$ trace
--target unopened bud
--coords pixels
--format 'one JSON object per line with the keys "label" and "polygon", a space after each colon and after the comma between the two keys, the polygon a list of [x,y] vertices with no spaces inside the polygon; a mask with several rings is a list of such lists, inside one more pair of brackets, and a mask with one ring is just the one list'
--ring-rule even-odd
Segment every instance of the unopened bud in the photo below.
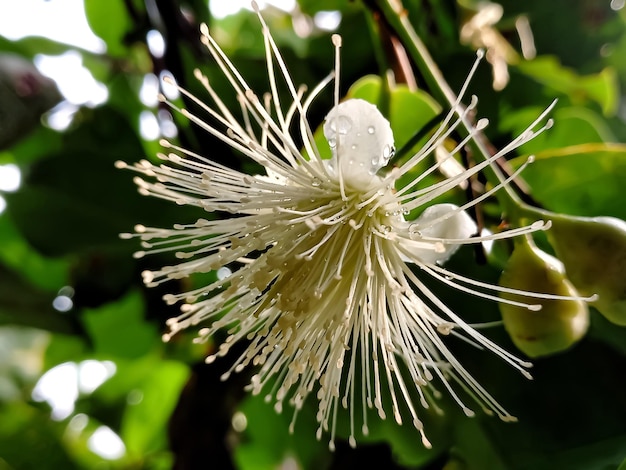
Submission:
{"label": "unopened bud", "polygon": [[541,305],[542,309],[534,311],[523,306],[501,303],[500,308],[505,328],[516,346],[529,357],[545,356],[565,350],[574,344],[586,333],[589,323],[588,308],[585,301],[579,298],[577,291],[565,276],[565,269],[560,261],[537,248],[530,240],[521,237],[515,248],[500,279],[499,285],[504,288],[568,298],[531,298],[521,294],[504,292],[499,295],[507,300]]}
{"label": "unopened bud", "polygon": [[552,219],[553,224],[547,235],[557,255],[564,265],[569,279],[583,295],[598,295],[598,299],[591,304],[610,321],[619,325],[626,326],[626,221],[611,217],[586,218],[585,217],[559,216]]}

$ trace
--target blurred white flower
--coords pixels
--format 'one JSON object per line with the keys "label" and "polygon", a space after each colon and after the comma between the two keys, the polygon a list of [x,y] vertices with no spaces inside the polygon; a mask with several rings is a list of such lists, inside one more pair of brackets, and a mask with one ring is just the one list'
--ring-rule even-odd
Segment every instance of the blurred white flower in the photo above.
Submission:
{"label": "blurred white flower", "polygon": [[[509,81],[508,64],[517,64],[520,60],[519,55],[511,45],[495,27],[502,17],[504,12],[503,7],[499,4],[485,1],[477,3],[475,13],[463,23],[460,32],[460,39],[462,43],[470,45],[477,49],[482,48],[486,49],[486,58],[492,66],[493,81],[492,86],[497,91],[504,89]],[[515,25],[519,38],[524,59],[533,59],[536,53],[533,35],[527,17],[521,15],[516,18]]]}
{"label": "blurred white flower", "polygon": [[[395,150],[391,126],[374,105],[355,98],[340,103],[338,87],[341,38],[335,34],[336,69],[309,93],[295,85],[261,15],[270,92],[259,99],[204,27],[202,39],[240,100],[241,114],[227,108],[206,77],[197,72],[213,103],[207,105],[181,88],[181,92],[204,109],[210,118],[206,121],[183,108],[178,111],[211,134],[264,168],[265,175],[251,175],[225,166],[163,140],[172,153],[159,155],[167,164],[155,165],[145,160],[131,167],[148,178],[135,178],[141,193],[204,209],[212,215],[193,224],[166,229],[136,226],[136,234],[122,234],[123,238],[140,237],[144,249],[135,256],[172,251],[181,263],[142,273],[147,286],[227,267],[231,270],[210,285],[188,292],[164,296],[169,304],[181,303],[181,315],[169,320],[165,341],[184,328],[199,326],[199,341],[206,341],[217,329],[228,328],[228,337],[206,361],[226,355],[235,343],[246,342],[245,350],[222,379],[251,365],[257,367],[249,388],[255,395],[264,391],[280,413],[285,401],[295,408],[292,427],[305,399],[315,390],[318,398],[318,438],[324,430],[330,431],[330,448],[334,448],[338,407],[350,410],[350,445],[355,445],[355,421],[368,433],[368,408],[375,408],[383,419],[389,411],[382,403],[389,397],[396,422],[403,422],[399,402],[404,402],[425,445],[429,446],[413,396],[418,395],[420,406],[437,410],[436,378],[469,417],[474,414],[454,386],[476,401],[482,409],[505,420],[514,420],[478,383],[447,348],[445,337],[452,333],[496,354],[529,378],[526,364],[478,333],[423,284],[425,274],[463,292],[497,301],[498,288],[450,272],[440,266],[463,244],[480,243],[544,229],[549,225],[540,221],[523,228],[482,236],[465,210],[502,188],[513,176],[462,207],[432,202],[537,134],[532,129],[545,117],[545,113],[522,135],[491,158],[429,187],[417,187],[425,176],[439,169],[445,157],[404,187],[396,187],[397,180],[439,148],[478,102],[474,97],[467,109],[459,104],[462,96],[421,150],[398,167],[385,169]],[[326,117],[323,130],[333,158],[321,159],[306,114],[315,97],[334,80],[335,104]],[[487,124],[481,119],[470,136],[448,153],[450,158]],[[278,96],[279,80],[289,89],[289,96]],[[413,222],[405,217],[415,209],[423,210]],[[538,305],[515,302],[534,310]]]}

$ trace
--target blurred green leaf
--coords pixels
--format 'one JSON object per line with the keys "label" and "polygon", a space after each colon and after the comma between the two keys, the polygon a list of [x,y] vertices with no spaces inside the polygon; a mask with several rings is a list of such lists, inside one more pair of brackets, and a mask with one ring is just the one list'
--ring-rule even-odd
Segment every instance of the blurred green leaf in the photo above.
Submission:
{"label": "blurred green leaf", "polygon": [[292,418],[293,409],[287,406],[281,414],[276,413],[272,404],[265,402],[263,393],[258,395],[246,397],[238,409],[246,417],[247,427],[238,437],[240,441],[234,455],[238,468],[242,470],[270,470],[278,468],[283,460],[289,456],[294,456],[304,469],[314,469],[326,467],[330,456],[325,435],[320,442],[315,437],[315,430],[317,426],[315,419],[315,400],[307,400],[303,408],[299,413],[293,434],[289,433],[289,424]]}
{"label": "blurred green leaf", "polygon": [[160,360],[157,367],[153,368],[141,384],[139,391],[141,398],[138,402],[128,404],[124,414],[121,431],[121,435],[127,447],[128,452],[137,456],[147,455],[164,447],[165,443],[167,423],[176,404],[180,393],[189,374],[188,368],[183,364],[171,361]]}
{"label": "blurred green leaf", "polygon": [[89,25],[96,35],[103,39],[107,46],[107,51],[109,55],[118,56],[126,53],[126,47],[124,43],[125,36],[129,31],[131,23],[123,0],[85,0],[85,11]]}
{"label": "blurred green leaf", "polygon": [[33,250],[22,237],[7,214],[0,215],[0,259],[5,265],[18,273],[26,280],[38,288],[48,291],[57,291],[68,282],[69,261],[65,259],[43,257]]}
{"label": "blurred green leaf", "polygon": [[86,309],[82,316],[85,327],[94,345],[94,349],[97,354],[107,357],[134,358],[140,357],[150,351],[161,340],[155,325],[148,323],[144,318],[144,306],[143,299],[140,293],[136,291],[132,291],[123,298],[116,302],[109,303],[97,309]]}
{"label": "blurred green leaf", "polygon": [[[551,470],[556,469],[581,470],[615,468],[626,454],[626,399],[619,374],[613,372],[626,366],[626,359],[595,339],[587,338],[566,353],[536,360],[532,370],[534,381],[521,380],[516,381],[506,380],[499,371],[507,365],[496,364],[488,369],[488,375],[479,375],[483,385],[519,418],[517,423],[503,423],[496,419],[482,419],[485,432],[490,442],[505,463],[507,470]],[[502,346],[507,346],[506,342],[499,341]]]}
{"label": "blurred green leaf", "polygon": [[138,247],[131,242],[119,240],[118,233],[130,231],[136,223],[171,225],[173,220],[185,222],[198,217],[204,212],[200,209],[184,208],[153,198],[144,198],[138,194],[130,172],[114,168],[114,162],[119,159],[131,161],[140,159],[143,155],[143,148],[135,131],[121,112],[104,107],[85,114],[79,127],[64,136],[65,144],[63,151],[41,159],[32,166],[20,190],[15,193],[6,195],[9,213],[16,226],[32,246],[40,252],[49,256],[60,256],[72,253],[102,250],[117,250],[128,254]]}
{"label": "blurred green leaf", "polygon": [[[125,222],[110,208],[99,206],[92,201],[60,192],[52,188],[29,186],[6,198],[9,202],[9,211],[30,244],[34,246],[43,254],[49,256],[59,256],[96,248],[111,248],[117,245],[121,248],[131,249],[130,244],[122,245],[117,238],[117,234],[131,227],[133,222],[127,218]],[[46,201],[50,206],[43,206],[40,201]]]}
{"label": "blurred green leaf", "polygon": [[242,441],[237,447],[234,455],[238,468],[242,470],[270,470],[278,467],[288,451],[291,445],[292,436],[288,433],[288,422],[274,411],[272,405],[264,402],[261,396],[251,396],[246,398],[240,410],[246,416],[247,426]]}
{"label": "blurred green leaf", "polygon": [[[559,149],[580,144],[601,143],[615,142],[616,140],[605,120],[597,113],[589,109],[580,106],[572,107],[561,107],[557,105],[556,109],[551,114],[555,124],[547,130],[519,148],[519,152],[525,154],[536,154],[552,149]],[[517,111],[511,110],[505,113],[500,122],[500,128],[516,136],[524,132],[529,125],[542,113],[543,109],[532,107],[528,107]]]}
{"label": "blurred green leaf", "polygon": [[303,13],[311,14],[311,15],[321,11],[341,11],[345,10],[350,7],[352,2],[348,0],[300,0],[298,3]]}
{"label": "blurred green leaf", "polygon": [[428,449],[423,445],[420,434],[413,426],[409,418],[410,414],[407,410],[404,414],[406,422],[402,425],[398,425],[392,415],[383,421],[372,412],[368,425],[370,429],[369,435],[362,438],[357,442],[370,443],[386,442],[391,448],[394,459],[401,465],[411,468],[419,468],[440,457],[443,452],[452,442],[450,438],[452,430],[449,426],[449,416],[438,416],[432,411],[421,409],[417,410],[419,417],[423,422],[427,438],[433,444],[433,449]]}
{"label": "blurred green leaf", "polygon": [[452,431],[454,435],[453,439],[454,443],[450,452],[463,470],[509,470],[509,468],[503,461],[497,450],[493,445],[488,435],[486,435],[480,423],[481,419],[465,419],[459,416]]}
{"label": "blurred green leaf", "polygon": [[541,56],[529,61],[520,62],[517,66],[519,70],[548,87],[568,96],[574,104],[582,104],[588,101],[594,101],[600,105],[605,115],[609,116],[615,113],[618,105],[619,93],[617,78],[614,69],[607,67],[597,74],[580,76],[572,69],[564,67],[560,64],[558,58],[550,56]]}
{"label": "blurred green leaf", "polygon": [[75,361],[88,357],[87,353],[89,351],[87,343],[84,337],[59,334],[55,334],[50,336],[49,342],[47,346],[43,360],[42,370],[48,370],[64,362]]}
{"label": "blurred green leaf", "polygon": [[[626,207],[623,203],[623,192],[626,179],[626,145],[618,144],[591,144],[568,147],[537,153],[535,162],[526,168],[522,176],[532,188],[532,195],[548,209],[573,215],[590,216],[606,215],[626,219]],[[514,166],[519,166],[526,160],[523,156],[511,161]]]}
{"label": "blurred green leaf", "polygon": [[42,126],[38,126],[30,135],[16,143],[12,147],[6,151],[0,151],[0,162],[5,163],[16,163],[21,166],[32,163],[52,153],[59,151],[62,147],[62,134],[49,128]]}
{"label": "blurred green leaf", "polygon": [[62,469],[72,470],[78,468],[64,448],[61,437],[64,425],[49,420],[48,413],[34,408],[25,403],[13,403],[9,406],[0,404],[0,458],[13,468],[21,470]]}
{"label": "blurred green leaf", "polygon": [[1,36],[0,37],[0,50],[3,51],[12,52],[28,58],[33,58],[36,54],[59,55],[74,47],[64,44],[39,36],[30,36],[15,41],[9,40]]}

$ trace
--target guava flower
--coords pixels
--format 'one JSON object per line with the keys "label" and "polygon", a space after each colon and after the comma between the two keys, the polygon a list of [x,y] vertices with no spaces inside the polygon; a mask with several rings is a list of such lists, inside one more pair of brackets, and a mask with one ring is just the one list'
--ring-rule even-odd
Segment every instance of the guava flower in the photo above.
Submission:
{"label": "guava flower", "polygon": [[[465,369],[447,347],[447,336],[456,335],[499,356],[527,377],[530,364],[512,355],[476,331],[427,287],[422,278],[427,275],[464,293],[498,301],[499,288],[450,272],[441,266],[460,246],[515,236],[547,228],[548,222],[538,221],[529,226],[481,236],[466,210],[501,189],[514,175],[462,206],[432,202],[535,135],[544,114],[523,134],[487,160],[431,186],[420,185],[426,175],[436,172],[442,160],[401,188],[397,180],[434,153],[477,105],[475,97],[466,108],[461,105],[466,83],[457,102],[420,151],[395,168],[386,168],[395,150],[391,126],[374,105],[356,98],[340,102],[338,89],[341,37],[333,35],[336,59],[334,72],[308,93],[305,87],[296,87],[261,15],[270,91],[261,97],[252,90],[203,25],[202,39],[239,100],[242,109],[228,110],[207,77],[196,71],[212,102],[208,104],[181,90],[207,113],[208,121],[184,109],[178,109],[186,117],[264,169],[264,174],[255,175],[238,171],[168,142],[161,143],[172,151],[159,157],[166,162],[157,166],[145,160],[131,167],[148,178],[136,177],[140,192],[204,210],[211,215],[194,223],[166,229],[137,226],[135,234],[122,234],[123,238],[139,237],[144,249],[135,256],[172,251],[181,263],[142,273],[146,285],[155,286],[170,280],[228,267],[231,273],[211,284],[188,292],[165,295],[167,304],[181,303],[181,314],[167,322],[166,341],[185,328],[198,327],[198,342],[208,341],[216,330],[226,328],[228,336],[205,361],[209,363],[227,354],[235,343],[245,342],[245,349],[222,379],[249,366],[256,367],[249,388],[255,395],[264,392],[279,413],[286,402],[294,408],[291,430],[304,401],[313,393],[318,398],[318,439],[325,430],[330,433],[330,449],[334,448],[338,409],[347,408],[350,419],[350,445],[355,445],[357,424],[368,434],[368,409],[375,409],[383,419],[390,411],[399,424],[405,420],[400,411],[403,401],[426,446],[431,446],[424,433],[418,406],[437,409],[438,383],[443,386],[468,416],[475,414],[463,397],[469,397],[488,413],[494,413],[504,420],[514,419]],[[327,113],[323,130],[333,158],[322,159],[306,115],[313,100],[334,80],[335,106]],[[449,155],[456,153],[487,124],[481,119],[472,131]],[[279,80],[290,90],[288,96],[279,96]],[[499,300],[535,309],[539,306],[510,300]],[[406,218],[413,210],[422,212],[414,221]],[[392,403],[391,411],[383,405],[383,396]]]}

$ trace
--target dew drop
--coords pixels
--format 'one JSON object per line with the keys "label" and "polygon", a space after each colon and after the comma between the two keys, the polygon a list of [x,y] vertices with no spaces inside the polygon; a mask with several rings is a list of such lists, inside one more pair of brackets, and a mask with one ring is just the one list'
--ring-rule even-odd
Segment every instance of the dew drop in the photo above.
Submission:
{"label": "dew drop", "polygon": [[355,144],[354,143],[351,147],[352,150],[356,150],[357,149],[357,145]]}
{"label": "dew drop", "polygon": [[322,183],[320,179],[318,178],[314,178],[311,183],[313,187],[319,187],[321,184]]}
{"label": "dew drop", "polygon": [[422,234],[417,224],[412,224],[409,228],[409,237],[414,240],[417,239],[422,238]]}
{"label": "dew drop", "polygon": [[375,132],[375,128],[373,126],[369,126],[367,129],[368,134],[374,134]]}
{"label": "dew drop", "polygon": [[336,146],[336,139],[334,138],[329,138],[328,141],[329,145],[331,148],[335,148]]}
{"label": "dew drop", "polygon": [[330,125],[330,129],[341,135],[345,135],[351,130],[352,126],[352,120],[347,116],[343,115],[339,115],[331,121]]}
{"label": "dew drop", "polygon": [[393,146],[389,145],[385,145],[383,149],[383,159],[385,163],[393,156],[395,152],[395,148]]}
{"label": "dew drop", "polygon": [[375,158],[372,158],[371,162],[372,166],[376,166],[379,164],[379,160],[378,157],[373,157]]}

